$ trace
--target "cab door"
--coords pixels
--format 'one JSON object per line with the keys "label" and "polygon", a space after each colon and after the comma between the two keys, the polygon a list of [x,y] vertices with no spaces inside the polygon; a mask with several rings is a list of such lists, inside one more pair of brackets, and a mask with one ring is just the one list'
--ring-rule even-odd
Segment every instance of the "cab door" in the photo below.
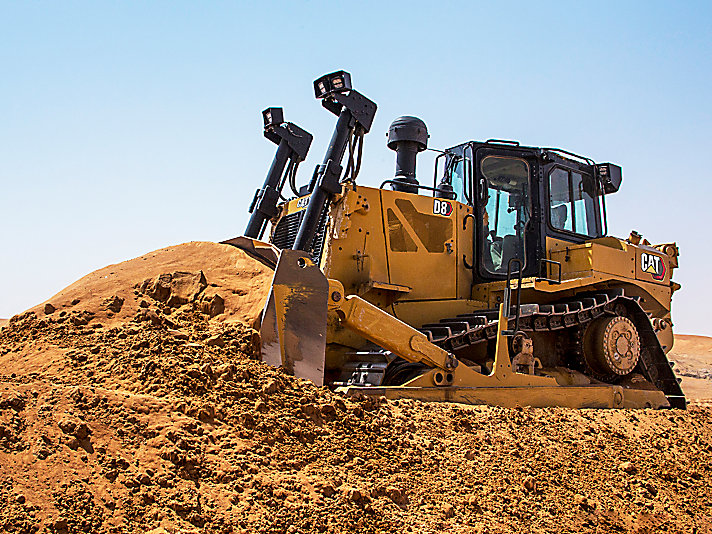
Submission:
{"label": "cab door", "polygon": [[[478,229],[476,279],[480,282],[505,279],[511,259],[520,260],[524,277],[538,275],[541,244],[539,232],[541,215],[538,186],[539,166],[538,157],[534,150],[486,143],[477,148],[475,153],[477,220]],[[515,274],[519,265],[515,262],[512,267]]]}

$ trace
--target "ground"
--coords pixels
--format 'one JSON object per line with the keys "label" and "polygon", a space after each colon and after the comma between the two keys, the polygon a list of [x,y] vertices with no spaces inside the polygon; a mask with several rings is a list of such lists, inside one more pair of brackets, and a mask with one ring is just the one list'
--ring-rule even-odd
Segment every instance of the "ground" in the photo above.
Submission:
{"label": "ground", "polygon": [[189,242],[94,272],[35,308],[13,318],[0,332],[0,526],[6,532],[250,532],[299,533],[336,532],[491,533],[526,532],[712,532],[712,418],[709,369],[712,340],[693,336],[678,337],[672,355],[684,389],[694,402],[688,411],[529,409],[511,409],[358,398],[347,399],[258,362],[258,337],[253,328],[271,278],[270,271],[231,246]]}

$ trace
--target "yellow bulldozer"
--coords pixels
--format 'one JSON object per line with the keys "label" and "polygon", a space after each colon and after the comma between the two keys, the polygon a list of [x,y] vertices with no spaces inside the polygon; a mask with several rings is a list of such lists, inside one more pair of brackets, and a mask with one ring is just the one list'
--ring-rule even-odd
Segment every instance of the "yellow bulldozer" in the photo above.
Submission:
{"label": "yellow bulldozer", "polygon": [[[596,162],[561,149],[529,147],[507,140],[470,141],[437,153],[433,182],[425,185],[416,178],[416,158],[427,147],[429,135],[423,120],[408,116],[397,118],[388,129],[388,147],[396,152],[396,174],[376,188],[357,184],[364,136],[371,128],[377,105],[352,87],[349,72],[337,71],[314,81],[315,96],[338,120],[322,164],[317,166],[307,186],[296,186],[298,164],[306,158],[313,136],[284,119],[281,107],[264,110],[264,135],[279,146],[263,186],[254,195],[246,235],[226,241],[274,268],[273,286],[261,319],[261,353],[263,361],[344,393],[503,406],[560,406],[580,408],[685,408],[686,400],[665,354],[672,348],[671,296],[680,286],[670,279],[679,262],[676,243],[652,245],[635,231],[626,239],[607,236],[606,196],[618,191],[623,177],[619,165]],[[283,196],[288,181],[293,198]]]}

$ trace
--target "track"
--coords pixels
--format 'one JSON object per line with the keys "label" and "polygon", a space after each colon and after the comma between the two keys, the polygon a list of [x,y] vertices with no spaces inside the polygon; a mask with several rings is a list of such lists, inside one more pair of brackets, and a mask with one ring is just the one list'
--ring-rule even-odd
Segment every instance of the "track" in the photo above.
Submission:
{"label": "track", "polygon": [[[621,288],[586,295],[578,299],[550,305],[522,304],[520,308],[519,331],[543,333],[569,330],[573,332],[579,331],[594,319],[606,315],[626,315],[635,325],[639,333],[641,346],[640,360],[635,370],[642,375],[665,394],[672,407],[684,409],[687,403],[678,381],[652,327],[649,317],[639,304],[639,298],[626,296]],[[419,330],[427,336],[431,342],[453,353],[458,353],[474,345],[496,339],[498,310],[486,310],[476,314],[466,314],[442,320],[438,323],[424,325]]]}

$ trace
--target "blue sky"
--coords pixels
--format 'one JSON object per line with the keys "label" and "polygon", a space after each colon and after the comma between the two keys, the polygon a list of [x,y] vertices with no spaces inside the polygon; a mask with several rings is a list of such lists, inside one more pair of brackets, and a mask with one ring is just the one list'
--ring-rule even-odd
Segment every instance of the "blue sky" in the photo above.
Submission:
{"label": "blue sky", "polygon": [[[470,139],[505,138],[536,146],[557,146],[624,167],[622,190],[608,200],[610,233],[625,237],[634,228],[653,242],[677,241],[682,251],[676,278],[684,287],[673,299],[677,332],[712,335],[706,311],[712,292],[708,283],[712,256],[708,235],[712,173],[706,162],[712,130],[710,87],[712,80],[712,4],[705,2],[667,3],[657,2],[241,2],[0,2],[0,239],[0,317],[7,317],[41,301],[92,270],[169,245],[192,240],[220,240],[242,233],[250,199],[269,167],[275,147],[261,136],[261,109],[284,105],[286,118],[313,133],[316,138],[298,179],[303,183],[322,157],[335,120],[314,100],[310,82],[321,74],[342,68],[352,72],[355,87],[380,105],[365,146],[361,182],[374,185],[393,174],[394,157],[385,145],[385,131],[395,116],[418,115],[429,125],[431,147],[443,148]],[[426,156],[419,161],[420,173],[431,174],[431,162]]]}

